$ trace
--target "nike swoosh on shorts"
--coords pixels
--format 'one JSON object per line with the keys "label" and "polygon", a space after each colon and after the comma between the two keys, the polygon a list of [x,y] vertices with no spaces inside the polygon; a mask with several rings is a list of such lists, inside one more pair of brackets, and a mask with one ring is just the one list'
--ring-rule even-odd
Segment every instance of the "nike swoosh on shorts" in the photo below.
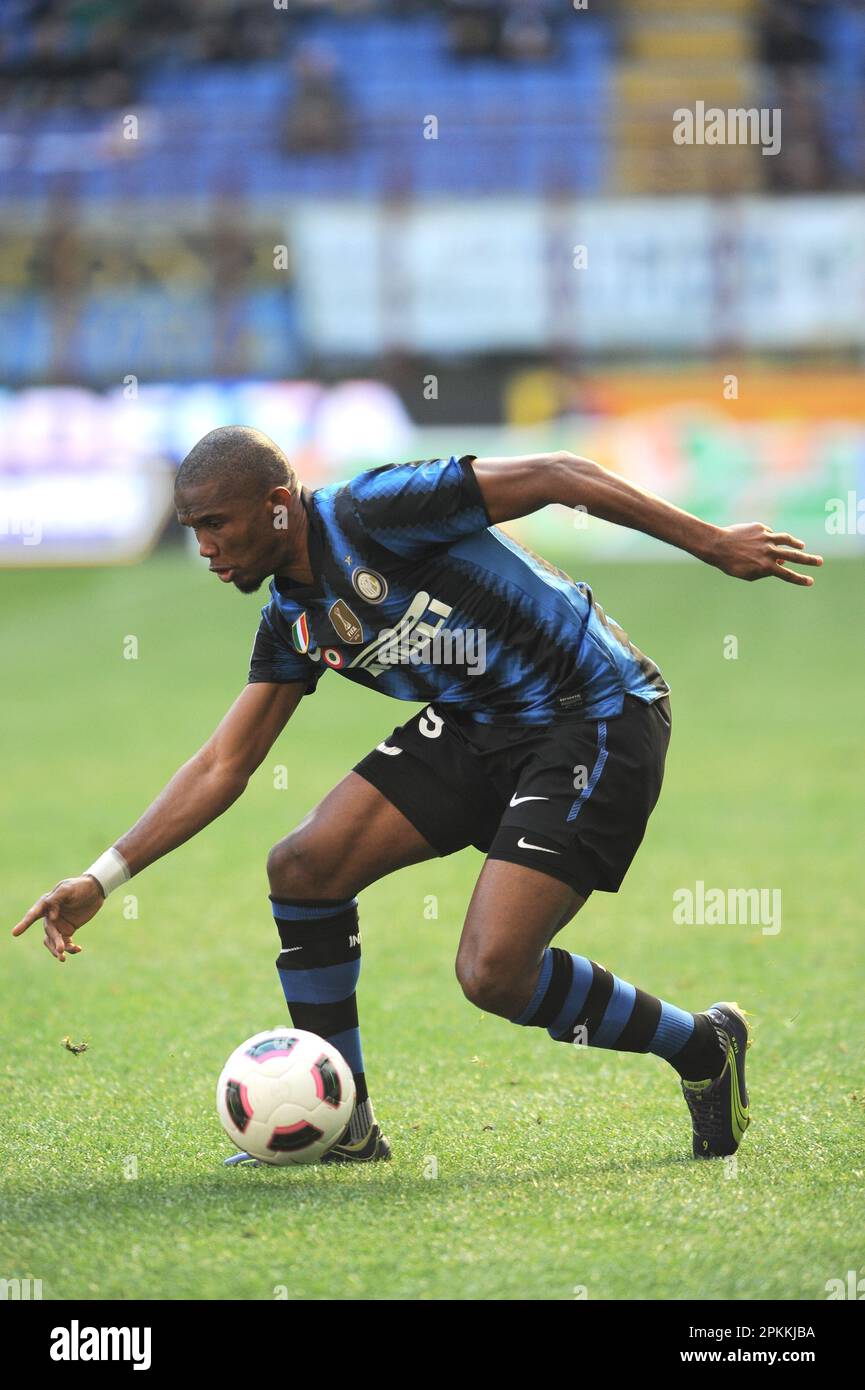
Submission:
{"label": "nike swoosh on shorts", "polygon": [[509,804],[512,808],[523,802],[530,800],[549,800],[549,797],[539,796],[526,796],[518,797],[512,796]]}
{"label": "nike swoosh on shorts", "polygon": [[[518,842],[518,847],[523,848],[529,848],[560,855],[561,851],[550,849],[546,847],[538,846],[527,842],[521,837]],[[541,799],[549,799],[547,798],[538,798]]]}

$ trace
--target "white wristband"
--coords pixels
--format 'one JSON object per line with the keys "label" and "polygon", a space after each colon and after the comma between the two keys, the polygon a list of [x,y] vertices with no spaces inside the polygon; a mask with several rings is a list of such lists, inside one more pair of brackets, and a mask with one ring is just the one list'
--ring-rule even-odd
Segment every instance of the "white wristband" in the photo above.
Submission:
{"label": "white wristband", "polygon": [[100,885],[106,898],[110,892],[130,879],[132,875],[128,865],[123,857],[116,849],[112,847],[101,855],[84,873],[93,876]]}

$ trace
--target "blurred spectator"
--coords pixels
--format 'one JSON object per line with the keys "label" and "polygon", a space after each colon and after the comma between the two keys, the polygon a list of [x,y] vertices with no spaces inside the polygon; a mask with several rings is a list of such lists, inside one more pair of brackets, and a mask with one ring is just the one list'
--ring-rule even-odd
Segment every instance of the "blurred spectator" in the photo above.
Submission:
{"label": "blurred spectator", "polygon": [[500,42],[500,52],[503,57],[524,61],[542,61],[551,57],[554,50],[554,40],[553,29],[546,0],[516,0],[507,5],[503,20]]}
{"label": "blurred spectator", "polygon": [[789,67],[779,76],[777,104],[782,109],[781,148],[778,154],[765,161],[767,187],[773,191],[794,193],[819,192],[831,189],[836,181],[832,146],[826,130],[815,84],[810,74],[801,68]]}
{"label": "blurred spectator", "polygon": [[493,57],[522,61],[544,61],[552,56],[554,49],[554,35],[553,22],[555,10],[552,0],[445,0],[449,16],[447,31],[449,47],[454,56],[465,58]]}
{"label": "blurred spectator", "polygon": [[796,193],[827,190],[836,183],[831,144],[826,130],[819,92],[822,65],[825,57],[820,29],[820,10],[812,0],[764,0],[760,12],[759,54],[767,70],[766,104],[782,109],[781,152],[765,161],[766,186],[773,191]]}
{"label": "blurred spectator", "polygon": [[811,0],[763,0],[760,15],[760,58],[768,66],[778,71],[818,64],[823,56],[822,45],[817,32],[818,6]]}
{"label": "blurred spectator", "polygon": [[255,258],[249,231],[237,209],[229,199],[215,207],[211,223],[198,248],[202,261],[210,267],[212,275],[212,290],[217,297],[234,294],[247,283]]}
{"label": "blurred spectator", "polygon": [[448,0],[449,17],[447,27],[447,37],[450,50],[455,57],[465,58],[492,57],[498,53],[501,29],[501,16],[499,0]]}
{"label": "blurred spectator", "polygon": [[350,143],[350,126],[347,100],[334,55],[323,45],[303,45],[294,55],[291,66],[294,80],[294,94],[283,128],[281,144],[284,152],[292,154],[333,153],[344,151]]}

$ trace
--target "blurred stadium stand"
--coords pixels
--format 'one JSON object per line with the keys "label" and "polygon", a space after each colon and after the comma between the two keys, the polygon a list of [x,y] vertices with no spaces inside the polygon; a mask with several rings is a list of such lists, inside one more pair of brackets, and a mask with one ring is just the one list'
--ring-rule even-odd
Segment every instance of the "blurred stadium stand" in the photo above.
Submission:
{"label": "blurred stadium stand", "polygon": [[[303,297],[293,269],[273,272],[273,248],[287,241],[286,221],[294,205],[335,198],[392,207],[402,200],[496,198],[553,202],[568,197],[861,189],[865,172],[865,13],[861,4],[766,0],[634,0],[576,11],[553,0],[451,0],[447,3],[293,3],[279,9],[248,0],[5,0],[0,12],[0,168],[5,232],[0,250],[1,373],[6,381],[117,380],[117,359],[127,357],[144,377],[293,375],[317,357],[303,330]],[[695,146],[671,156],[671,110],[699,99],[721,107],[784,103],[785,137],[780,155],[766,159],[753,145]],[[425,138],[424,121],[435,116],[438,138]]]}
{"label": "blurred stadium stand", "polygon": [[[588,9],[560,0],[0,0],[0,522],[0,564],[91,554],[92,526],[116,527],[114,555],[129,554],[142,508],[151,506],[149,470],[169,469],[205,429],[240,418],[278,436],[310,482],[377,460],[453,449],[454,421],[469,423],[474,453],[579,447],[711,518],[783,504],[792,527],[865,480],[865,0],[591,0]],[[673,112],[700,102],[720,108],[782,108],[782,149],[769,157],[754,143],[675,145]],[[27,549],[21,538],[50,495],[54,535]],[[121,474],[126,490],[96,515],[89,483]],[[591,535],[595,546],[639,546],[639,539],[611,528]],[[747,390],[722,397],[721,385],[746,371]],[[573,257],[585,245],[589,274]]]}

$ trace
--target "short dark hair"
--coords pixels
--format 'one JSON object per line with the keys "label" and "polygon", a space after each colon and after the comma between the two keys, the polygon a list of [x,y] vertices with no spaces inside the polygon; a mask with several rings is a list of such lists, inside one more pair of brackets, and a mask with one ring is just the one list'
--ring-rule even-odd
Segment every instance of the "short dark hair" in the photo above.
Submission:
{"label": "short dark hair", "polygon": [[258,430],[242,426],[223,426],[210,431],[196,443],[180,464],[175,480],[175,489],[216,481],[226,484],[226,491],[265,494],[273,488],[283,486],[296,493],[298,485],[297,476],[285,455],[275,442]]}

